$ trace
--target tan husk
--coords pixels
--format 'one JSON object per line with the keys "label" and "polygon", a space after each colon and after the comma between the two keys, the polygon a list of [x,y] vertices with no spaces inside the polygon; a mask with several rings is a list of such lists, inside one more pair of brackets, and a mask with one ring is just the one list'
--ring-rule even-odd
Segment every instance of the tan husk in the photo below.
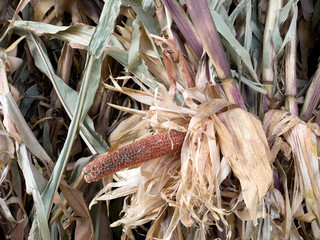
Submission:
{"label": "tan husk", "polygon": [[[130,195],[126,201],[123,218],[115,222],[112,226],[123,224],[126,236],[130,236],[131,230],[149,221],[154,222],[147,234],[148,238],[162,238],[169,239],[173,236],[179,236],[178,229],[181,223],[186,227],[199,226],[200,235],[204,236],[208,228],[212,225],[216,225],[220,231],[226,231],[230,235],[231,227],[234,223],[234,218],[229,216],[235,214],[245,220],[251,220],[255,225],[259,217],[264,217],[264,198],[272,182],[272,156],[260,121],[250,114],[238,108],[234,104],[222,99],[213,99],[199,104],[191,103],[191,109],[179,106],[174,103],[165,88],[160,87],[159,92],[162,97],[154,98],[154,102],[144,119],[148,125],[159,131],[174,129],[179,130],[189,121],[188,130],[181,152],[177,152],[143,163],[141,167],[123,171],[116,174],[124,180],[116,183],[109,183],[94,199],[92,203]],[[221,183],[233,172],[240,181],[240,186],[225,186]],[[188,94],[190,102],[193,94],[196,98],[197,93],[193,91]],[[132,94],[124,88],[120,88],[123,93]],[[114,187],[118,187],[110,192],[106,191]],[[162,230],[156,230],[156,226],[161,226]],[[113,139],[118,138],[122,137],[113,135]],[[130,134],[134,132],[134,127]]]}
{"label": "tan husk", "polygon": [[256,213],[258,204],[261,204],[263,198],[267,192],[272,182],[272,170],[270,166],[272,163],[271,153],[260,121],[252,115],[240,109],[233,109],[226,112],[219,114],[219,119],[216,117],[217,130],[221,146],[222,153],[228,160],[234,173],[239,178],[242,189],[243,197],[252,219],[256,224]]}
{"label": "tan husk", "polygon": [[[275,136],[281,137],[290,145],[292,152],[292,157],[294,165],[294,191],[291,200],[291,211],[292,217],[307,222],[313,220],[311,224],[313,235],[316,238],[320,238],[320,214],[319,216],[320,209],[319,205],[320,201],[320,185],[319,160],[317,148],[317,136],[314,130],[320,127],[313,124],[308,124],[304,122],[297,117],[290,114],[284,111],[277,110],[273,110],[266,113],[263,125],[267,135],[270,139]],[[302,202],[305,201],[305,208],[302,208]]]}

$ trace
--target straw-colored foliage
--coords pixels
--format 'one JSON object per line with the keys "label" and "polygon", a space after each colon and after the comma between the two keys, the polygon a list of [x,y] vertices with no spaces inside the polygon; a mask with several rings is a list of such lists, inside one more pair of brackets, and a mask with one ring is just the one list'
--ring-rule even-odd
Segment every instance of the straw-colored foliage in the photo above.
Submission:
{"label": "straw-colored foliage", "polygon": [[[320,176],[319,159],[320,137],[319,92],[320,88],[318,58],[320,7],[319,1],[273,0],[252,1],[164,0],[65,1],[61,0],[11,1],[3,0],[0,6],[0,238],[25,239],[218,239],[320,239]],[[96,182],[86,183],[83,178],[89,162],[109,156],[112,162],[104,168],[96,164],[99,173],[114,166],[121,170]],[[139,156],[131,156],[127,147],[143,147],[131,150],[136,154],[143,150],[149,135],[164,136],[165,144],[152,147]],[[140,156],[152,156],[152,150],[168,154],[149,160]],[[179,145],[170,135],[171,130],[180,137]],[[168,142],[179,150],[169,149]]]}

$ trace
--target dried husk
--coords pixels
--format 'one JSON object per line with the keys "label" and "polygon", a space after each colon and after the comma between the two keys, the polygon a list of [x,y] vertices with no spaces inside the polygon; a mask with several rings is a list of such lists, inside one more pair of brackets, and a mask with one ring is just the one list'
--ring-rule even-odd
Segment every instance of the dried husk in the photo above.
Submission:
{"label": "dried husk", "polygon": [[[264,198],[272,182],[272,156],[260,121],[252,115],[239,108],[234,104],[222,99],[216,99],[208,100],[209,96],[203,99],[203,103],[196,104],[190,99],[198,97],[197,89],[188,92],[190,109],[176,105],[165,88],[159,87],[161,97],[155,98],[152,106],[145,116],[145,123],[127,131],[130,135],[143,126],[151,126],[158,131],[174,129],[179,130],[188,122],[188,131],[181,152],[175,152],[142,164],[139,168],[125,170],[117,174],[122,180],[116,183],[109,183],[96,197],[92,202],[114,199],[119,197],[128,196],[123,212],[123,218],[112,224],[112,226],[124,225],[124,236],[131,236],[131,230],[145,223],[152,221],[152,224],[147,234],[148,238],[161,238],[168,239],[179,234],[180,225],[189,228],[200,226],[199,235],[204,236],[210,226],[216,225],[220,231],[230,236],[232,227],[235,223],[232,215],[236,214],[242,219],[257,224],[257,219],[264,216]],[[233,172],[240,182],[240,186],[222,186],[222,182]],[[118,87],[118,91],[131,95],[133,91]],[[128,139],[125,129],[121,127],[122,131],[117,134],[122,134]],[[113,135],[113,139],[123,139],[123,137]],[[109,192],[112,187],[117,187]]]}
{"label": "dried husk", "polygon": [[252,115],[240,109],[233,109],[219,115],[219,120],[216,119],[218,135],[220,141],[222,154],[226,157],[233,171],[240,181],[243,197],[250,214],[251,219],[256,223],[257,218],[256,213],[258,205],[262,204],[262,201],[269,188],[272,183],[272,170],[270,165],[272,164],[272,156],[260,121]]}
{"label": "dried husk", "polygon": [[[290,114],[284,111],[277,110],[273,110],[266,113],[263,124],[267,136],[270,140],[275,136],[280,137],[290,145],[292,153],[292,159],[294,166],[294,190],[291,199],[291,210],[292,218],[299,219],[305,222],[311,222],[312,231],[315,238],[320,238],[319,216],[320,185],[319,160],[317,146],[317,137],[315,129],[320,127],[313,124],[308,124],[304,122],[297,117]],[[305,207],[302,206],[304,201]]]}

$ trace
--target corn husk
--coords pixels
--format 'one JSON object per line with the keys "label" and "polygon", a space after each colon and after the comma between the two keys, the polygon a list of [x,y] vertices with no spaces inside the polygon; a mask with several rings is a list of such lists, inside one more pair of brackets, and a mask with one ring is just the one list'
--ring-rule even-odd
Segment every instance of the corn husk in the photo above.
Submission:
{"label": "corn husk", "polygon": [[[268,138],[276,137],[280,137],[289,144],[292,152],[292,159],[294,166],[294,191],[291,197],[291,210],[292,217],[307,222],[311,222],[312,232],[314,237],[319,239],[319,202],[320,178],[317,144],[317,131],[313,130],[319,128],[317,125],[305,123],[297,117],[289,114],[284,111],[273,110],[266,113],[263,125]],[[274,144],[284,144],[280,142],[274,142]],[[303,200],[305,204],[305,208],[302,207]],[[277,146],[281,149],[283,146]]]}
{"label": "corn husk", "polygon": [[[213,224],[219,226],[220,231],[225,231],[230,236],[231,227],[234,223],[229,216],[235,213],[256,225],[258,218],[265,217],[264,205],[264,198],[272,182],[272,156],[260,121],[249,113],[236,107],[236,105],[223,99],[204,100],[204,103],[196,104],[190,109],[175,105],[165,88],[161,88],[160,92],[162,97],[154,102],[145,118],[154,129],[180,129],[178,124],[185,125],[185,119],[190,118],[186,137],[181,152],[175,152],[142,164],[140,168],[121,171],[118,176],[123,177],[122,181],[115,183],[110,183],[94,198],[92,205],[98,201],[113,199],[130,194],[127,205],[123,208],[124,215],[122,219],[112,224],[113,227],[123,224],[126,236],[131,236],[131,230],[144,223],[152,221],[152,225],[148,232],[148,237],[169,239],[177,233],[180,225],[190,228],[195,224],[201,226],[203,237],[209,227]],[[230,174],[234,174],[240,182],[240,186],[234,186],[224,187],[223,182],[229,178]],[[188,98],[197,96],[196,91],[189,91]],[[165,222],[165,227],[161,231],[156,229]],[[124,88],[120,88],[123,93],[132,94]],[[118,187],[114,190],[108,192],[112,187]]]}

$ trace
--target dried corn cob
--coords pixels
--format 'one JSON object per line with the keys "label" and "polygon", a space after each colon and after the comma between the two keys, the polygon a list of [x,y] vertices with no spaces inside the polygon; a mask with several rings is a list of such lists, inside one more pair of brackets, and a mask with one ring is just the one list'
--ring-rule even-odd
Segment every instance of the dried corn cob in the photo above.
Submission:
{"label": "dried corn cob", "polygon": [[181,149],[186,133],[174,130],[170,130],[144,138],[142,139],[122,147],[110,153],[106,153],[99,155],[91,162],[84,167],[82,171],[85,181],[90,182],[96,181],[118,171],[141,163],[167,154]]}

